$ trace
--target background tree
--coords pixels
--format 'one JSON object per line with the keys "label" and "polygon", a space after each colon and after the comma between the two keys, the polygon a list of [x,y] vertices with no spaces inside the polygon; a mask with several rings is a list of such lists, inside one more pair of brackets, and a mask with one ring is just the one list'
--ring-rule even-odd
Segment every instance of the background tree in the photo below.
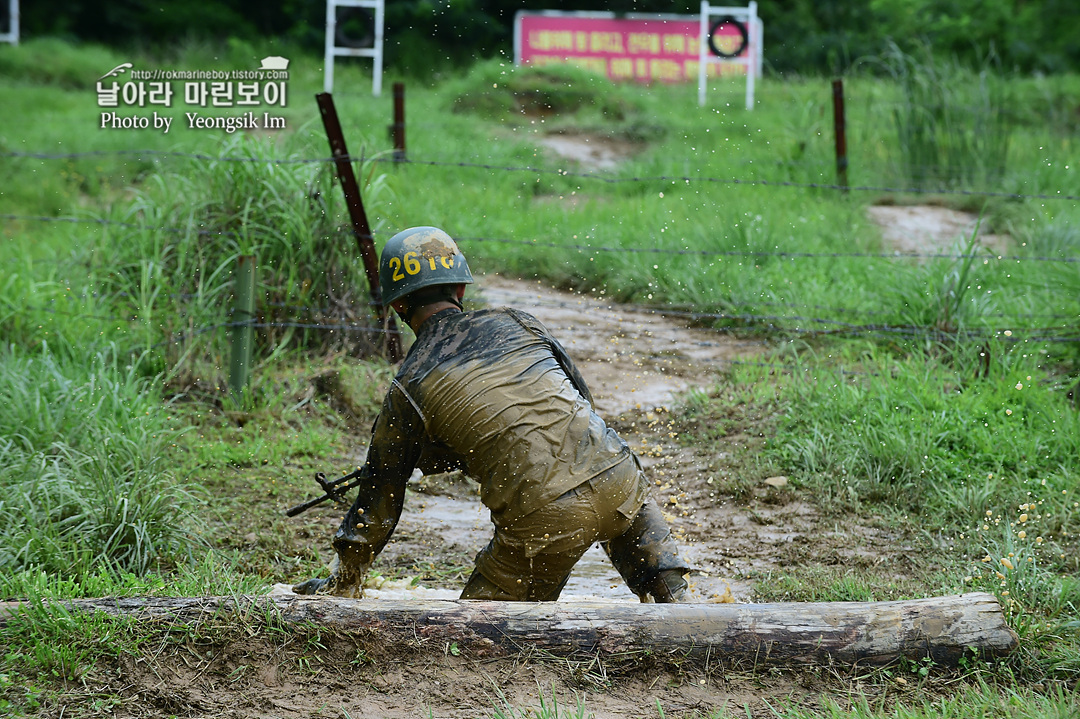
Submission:
{"label": "background tree", "polygon": [[[1073,0],[874,0],[763,0],[758,7],[765,24],[766,66],[774,73],[840,73],[862,58],[880,55],[891,41],[905,51],[924,44],[967,62],[981,62],[991,55],[1007,70],[1058,72],[1080,69],[1080,4]],[[185,0],[37,0],[22,3],[22,27],[25,36],[54,35],[124,47],[165,44],[191,39],[218,41],[232,37],[252,43],[273,38],[315,53],[322,50],[325,6],[322,2],[295,0],[267,3],[256,0],[206,0],[195,4]],[[387,63],[402,71],[429,72],[436,67],[469,62],[476,58],[511,54],[514,15],[520,10],[603,10],[624,12],[696,14],[700,4],[692,0],[524,0],[386,0]]]}

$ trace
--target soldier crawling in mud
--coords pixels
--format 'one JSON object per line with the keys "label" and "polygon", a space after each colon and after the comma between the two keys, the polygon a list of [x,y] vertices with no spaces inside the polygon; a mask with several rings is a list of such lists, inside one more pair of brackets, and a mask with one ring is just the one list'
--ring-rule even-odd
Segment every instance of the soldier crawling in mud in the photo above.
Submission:
{"label": "soldier crawling in mud", "polygon": [[416,333],[416,339],[390,388],[376,420],[358,494],[332,541],[338,556],[330,577],[312,579],[292,587],[299,594],[331,594],[360,597],[367,572],[390,538],[402,512],[406,484],[416,466],[429,473],[457,468],[479,482],[481,499],[490,510],[495,529],[493,539],[481,552],[460,598],[517,601],[555,601],[559,596],[575,564],[594,542],[599,542],[632,591],[644,602],[678,602],[685,596],[687,566],[682,560],[666,523],[652,499],[639,461],[626,444],[593,410],[591,393],[566,351],[533,316],[508,308],[463,312],[461,297],[473,279],[465,259],[450,236],[434,227],[415,227],[390,238],[381,256],[380,275],[385,300]]}

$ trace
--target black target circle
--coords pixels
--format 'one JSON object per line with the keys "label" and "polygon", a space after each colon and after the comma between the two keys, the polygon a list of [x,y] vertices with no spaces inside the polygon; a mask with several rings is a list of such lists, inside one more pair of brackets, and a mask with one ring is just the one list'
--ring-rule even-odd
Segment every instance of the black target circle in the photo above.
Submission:
{"label": "black target circle", "polygon": [[[708,45],[712,53],[717,56],[727,58],[733,58],[738,56],[747,48],[749,41],[749,34],[746,24],[741,22],[730,16],[724,16],[720,18],[711,26],[708,38]],[[716,45],[716,34],[719,29],[726,25],[732,25],[738,30],[740,37],[740,43],[734,51],[729,53],[724,52]]]}
{"label": "black target circle", "polygon": [[346,48],[373,48],[375,23],[374,10],[366,7],[340,7],[335,18],[335,46]]}

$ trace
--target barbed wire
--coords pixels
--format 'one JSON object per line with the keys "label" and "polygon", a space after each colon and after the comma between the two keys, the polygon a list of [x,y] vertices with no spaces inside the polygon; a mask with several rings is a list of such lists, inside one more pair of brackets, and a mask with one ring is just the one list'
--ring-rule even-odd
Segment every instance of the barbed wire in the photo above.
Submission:
{"label": "barbed wire", "polygon": [[[944,253],[870,252],[818,252],[727,250],[710,250],[674,249],[654,247],[625,247],[598,245],[571,244],[473,236],[455,238],[460,242],[488,242],[584,252],[625,253],[719,257],[729,256],[736,257],[836,258],[863,258],[892,260],[905,259],[967,259],[968,255]],[[230,231],[196,230],[178,227],[148,225],[101,218],[90,218],[0,214],[0,219],[31,221],[79,223],[119,226],[146,231],[159,231],[173,233],[191,233],[198,236],[243,237],[242,233]],[[1013,262],[1080,263],[1080,257],[1058,257],[1003,255],[989,255],[982,258]],[[366,238],[378,239],[378,235],[372,234]]]}
{"label": "barbed wire", "polygon": [[[504,238],[472,237],[456,237],[457,242],[493,242],[526,246],[565,250],[576,250],[584,252],[629,253],[711,256],[814,258],[839,258],[904,259],[949,259],[954,260],[967,259],[969,255],[959,254],[937,253],[927,254],[917,253],[829,252],[809,252],[777,251],[773,252],[742,250],[703,250],[636,247],[618,247],[598,245],[572,244],[564,244]],[[1016,256],[994,255],[982,257],[988,260],[992,257],[1004,261],[1026,261],[1080,263],[1080,257],[1068,257],[1060,258],[1036,256]]]}
{"label": "barbed wire", "polygon": [[[927,339],[942,343],[964,340],[985,343],[992,339],[1008,344],[1017,344],[1037,342],[1056,343],[1074,343],[1080,341],[1080,337],[1051,335],[1041,336],[1023,336],[1016,333],[1008,337],[992,330],[960,330],[952,332],[919,326],[865,325],[852,325],[845,323],[837,323],[846,326],[836,329],[821,329],[778,327],[773,325],[766,328],[780,334],[792,334],[813,336],[834,336],[841,339],[871,337],[882,339],[895,339],[899,336],[915,339]],[[379,334],[387,334],[388,330],[357,325],[343,325],[320,323],[291,323],[260,323],[253,326],[326,329]],[[595,328],[562,328],[559,332],[571,334],[595,334]],[[724,332],[732,328],[700,328],[704,331]],[[1058,328],[1037,328],[1033,331],[1051,331]],[[730,315],[726,317],[717,316],[717,319],[733,319]],[[761,316],[747,316],[747,318],[761,319]],[[762,326],[742,329],[763,329]],[[706,343],[700,346],[720,346]]]}
{"label": "barbed wire", "polygon": [[797,188],[821,190],[837,190],[845,192],[885,192],[899,194],[931,194],[971,196],[983,196],[1015,200],[1080,200],[1080,195],[1064,194],[1059,191],[1055,194],[1012,192],[993,190],[975,190],[959,188],[943,188],[903,187],[868,185],[840,185],[833,182],[798,182],[794,180],[781,180],[715,177],[686,175],[664,175],[613,177],[592,172],[580,172],[559,168],[537,167],[529,165],[511,166],[479,162],[425,160],[409,159],[400,161],[404,164],[425,165],[439,167],[465,167],[491,169],[507,172],[522,172],[540,175],[554,175],[596,180],[612,184],[625,184],[629,182],[644,182],[689,185],[693,182],[710,182],[710,184]]}
{"label": "barbed wire", "polygon": [[[380,328],[355,325],[314,324],[286,322],[273,322],[267,323],[253,322],[249,323],[239,322],[230,324],[230,326],[245,326],[275,328],[308,328],[330,330],[341,330],[347,332],[359,332],[373,334],[391,334],[391,331]],[[746,360],[735,360],[727,358],[707,358],[702,361],[706,363],[727,363],[725,364],[783,368],[791,370],[798,369],[809,371],[815,369],[783,364],[755,362]],[[698,347],[726,347],[730,345],[706,341],[689,343]],[[862,372],[841,369],[840,374],[867,374]]]}
{"label": "barbed wire", "polygon": [[[582,293],[580,302],[529,299],[525,301],[529,306],[565,309],[581,311],[583,301],[608,310],[618,307],[622,312],[686,318],[691,320],[704,319],[732,319],[749,320],[758,319],[808,321],[831,324],[841,324],[842,320],[809,318],[792,315],[764,315],[732,311],[727,313],[705,312],[688,308],[684,305],[673,305],[607,302],[603,297]],[[759,306],[798,309],[814,309],[861,316],[893,316],[896,312],[805,304],[748,300],[732,306]],[[25,312],[35,311],[119,322],[132,322],[136,318],[96,315],[44,306],[21,305],[16,309]],[[987,313],[979,316],[986,319],[1053,319],[1080,320],[1080,315],[1049,313]],[[339,308],[327,306],[317,307],[272,301],[262,303],[263,307],[288,310],[309,314],[328,314]],[[69,297],[83,299],[103,299],[136,297],[135,293],[117,292],[113,293],[83,293]],[[345,307],[350,310],[372,309],[378,306],[373,300],[354,302]],[[170,293],[162,296],[171,299],[187,300],[205,298],[197,293]],[[498,300],[502,290],[480,287],[478,291],[482,299],[490,292]],[[54,299],[47,302],[52,305],[59,301]]]}
{"label": "barbed wire", "polygon": [[[897,313],[884,310],[878,310],[859,308],[850,308],[819,305],[810,305],[803,303],[790,303],[752,300],[746,300],[741,302],[731,302],[732,306],[769,307],[782,307],[807,310],[821,310],[843,314],[850,314],[862,316],[892,316]],[[1076,320],[1080,319],[1080,314],[1038,313],[1010,313],[996,312],[981,314],[980,317],[998,319],[1061,319]],[[647,308],[659,314],[673,314],[680,311],[689,312],[695,312],[684,305],[635,305],[638,307]],[[595,296],[590,297],[595,300]]]}
{"label": "barbed wire", "polygon": [[363,325],[346,324],[312,323],[290,322],[253,322],[248,325],[257,328],[293,328],[321,330],[376,334],[401,334],[397,332]]}
{"label": "barbed wire", "polygon": [[[260,163],[280,165],[321,164],[336,162],[335,157],[305,158],[264,158],[240,156],[216,156],[202,153],[150,150],[100,150],[70,153],[22,152],[0,152],[0,157],[28,159],[80,159],[112,155],[131,156],[140,159],[148,155],[156,160],[173,158],[242,163]],[[830,159],[810,160],[757,160],[749,159],[738,162],[742,166],[770,166],[789,168],[817,169],[820,175],[832,174],[835,170],[835,160]],[[897,162],[906,170],[920,170],[922,179],[937,180],[956,171],[970,169],[965,165],[939,164],[912,164]],[[386,161],[384,155],[391,154],[391,149],[369,156],[363,155],[359,157],[346,156],[349,162],[362,164],[365,160]],[[406,158],[393,160],[394,164],[411,162]],[[984,170],[1004,170],[1004,166],[993,166]],[[558,170],[530,168],[545,172],[562,172]],[[516,170],[520,168],[508,167],[501,169]]]}
{"label": "barbed wire", "polygon": [[[999,330],[972,328],[950,331],[917,325],[857,324],[823,318],[658,310],[653,307],[618,304],[619,311],[678,317],[698,321],[703,319],[740,321],[754,323],[743,327],[694,327],[698,332],[729,332],[733,329],[744,329],[783,336],[797,335],[810,339],[821,337],[848,339],[924,340],[942,344],[961,342],[985,344],[991,341],[1015,345],[1031,343],[1039,344],[1080,343],[1080,336],[1060,335],[1060,331],[1076,331],[1074,326],[1031,328],[1026,332],[1013,330],[1009,336]],[[295,329],[377,335],[386,335],[395,332],[380,327],[350,323],[275,321],[264,321],[254,317],[246,320],[231,320],[176,333],[164,340],[132,351],[153,350],[167,345],[178,344],[218,329],[245,327],[256,329]],[[116,322],[132,322],[133,318],[110,317],[39,307],[23,307],[27,311],[37,311]],[[675,338],[682,330],[675,328],[653,328],[635,330],[655,339]],[[596,335],[594,327],[559,327],[558,332],[562,336]],[[681,338],[682,343],[694,347],[730,347],[730,343],[721,343],[702,339],[688,340]],[[580,304],[529,301],[526,306],[564,307],[581,311]],[[819,328],[782,326],[773,323],[793,321],[827,326]],[[595,305],[592,309],[613,309],[612,305]],[[625,337],[629,332],[618,330],[613,334]]]}
{"label": "barbed wire", "polygon": [[[28,159],[81,159],[89,157],[116,156],[132,156],[138,158],[149,156],[159,159],[175,158],[208,161],[263,163],[287,165],[292,164],[324,164],[336,162],[335,157],[303,158],[264,158],[244,156],[219,156],[202,153],[153,150],[96,150],[70,153],[29,152],[0,152],[0,157]],[[738,161],[741,166],[758,165],[774,165],[784,167],[821,168],[821,174],[829,174],[835,171],[835,160],[830,158],[793,160],[789,159],[746,159]],[[933,180],[942,170],[961,170],[970,169],[969,165],[943,163],[935,164],[913,164],[897,161],[898,166],[929,171],[926,175]],[[363,154],[359,157],[345,156],[350,162],[361,163],[367,160],[386,160],[383,156],[394,151],[389,149],[369,156]],[[981,169],[1004,170],[1005,165],[995,165]],[[393,159],[394,164],[411,162],[407,159]],[[515,170],[520,168],[511,167],[506,169]]]}
{"label": "barbed wire", "polygon": [[[96,150],[70,153],[24,152],[11,151],[0,153],[0,157],[34,159],[80,159],[90,157],[117,156],[131,156],[139,159],[143,157],[193,159],[203,161],[238,162],[277,164],[309,164],[332,163],[337,159],[333,157],[309,158],[264,158],[241,156],[220,156],[189,152],[150,150]],[[363,162],[363,157],[348,157],[353,162]]]}
{"label": "barbed wire", "polygon": [[[844,326],[837,330],[778,327],[769,327],[780,333],[789,333],[809,335],[865,335],[894,338],[898,335],[920,339],[924,338],[942,342],[963,339],[983,342],[992,339],[1005,343],[1016,344],[1035,342],[1080,342],[1080,337],[1061,337],[1057,335],[1025,337],[1013,332],[1013,336],[1004,336],[998,331],[958,330],[953,332],[918,326],[868,325],[850,325],[846,323],[838,323]],[[353,332],[372,334],[390,334],[394,331],[365,325],[346,324],[290,322],[263,322],[252,320],[227,323],[217,326],[268,328],[291,328]],[[574,334],[578,333],[595,334],[595,328],[562,328],[560,332]],[[726,331],[731,328],[700,328],[704,331]],[[1058,328],[1037,328],[1033,331],[1050,331]],[[717,315],[718,319],[729,318]]]}
{"label": "barbed wire", "polygon": [[[880,377],[882,373],[863,370],[853,370],[843,366],[831,367],[809,366],[802,364],[791,364],[719,357],[695,358],[696,362],[709,365],[721,365],[765,368],[789,373],[793,377],[803,374],[814,374],[813,380],[823,374],[838,375],[841,381],[846,377],[854,378],[867,376]],[[137,351],[145,351],[199,335],[218,329],[248,326],[258,328],[298,328],[328,330],[340,330],[346,332],[360,332],[372,334],[389,334],[389,330],[359,325],[344,325],[284,322],[258,322],[253,320],[220,323],[184,333],[179,333],[167,340]],[[701,347],[726,347],[730,345],[707,341],[689,343]],[[1045,341],[1080,341],[1079,338],[1053,338]]]}
{"label": "barbed wire", "polygon": [[[216,329],[248,326],[258,328],[304,328],[387,335],[392,331],[380,328],[357,325],[336,325],[281,322],[258,322],[250,319],[249,321],[227,322],[209,326],[182,335],[186,337],[193,337]],[[841,375],[868,375],[877,376],[877,373],[850,370],[842,367],[829,370],[806,366],[732,359],[728,358],[707,358],[701,361],[707,364],[726,364],[738,366],[753,366],[787,370],[793,373],[797,371],[810,372],[830,371],[837,372]],[[696,346],[709,347],[727,346],[705,341],[692,344]],[[151,349],[175,342],[171,339],[146,348]]]}
{"label": "barbed wire", "polygon": [[417,160],[411,158],[402,162],[408,164],[446,167],[475,168],[536,174],[548,174],[594,180],[610,184],[633,183],[680,183],[689,184],[699,182],[718,184],[779,187],[879,193],[945,195],[995,197],[1009,199],[1080,200],[1080,195],[1063,195],[1059,192],[1054,195],[1038,193],[1020,193],[983,190],[881,186],[869,185],[844,185],[833,183],[813,183],[777,180],[706,177],[699,177],[687,175],[673,175],[613,177],[596,173],[522,166],[503,166],[485,163],[454,161]]}
{"label": "barbed wire", "polygon": [[[1063,194],[1025,193],[957,188],[935,188],[864,185],[844,185],[833,183],[798,182],[794,181],[678,175],[615,177],[598,173],[528,166],[511,166],[480,162],[408,159],[391,160],[398,165],[468,168],[579,178],[611,184],[634,183],[704,183],[860,192],[903,194],[951,195],[971,197],[994,197],[1007,199],[1080,200],[1080,195]],[[313,164],[335,162],[336,158],[255,158],[239,156],[216,156],[194,153],[163,151],[105,150],[79,153],[24,153],[14,152],[0,153],[0,157],[43,159],[74,159],[91,156],[118,155],[150,155],[156,157],[177,157],[209,161],[281,164]],[[363,162],[365,157],[345,156],[349,162]]]}
{"label": "barbed wire", "polygon": [[[1078,341],[1076,337],[1055,335],[1054,334],[1025,336],[1012,329],[1012,336],[1003,336],[1001,332],[989,329],[962,329],[951,331],[916,325],[901,325],[873,324],[859,325],[831,320],[812,318],[798,318],[808,324],[839,325],[835,327],[817,328],[781,325],[772,323],[795,318],[757,315],[701,314],[696,319],[734,320],[750,323],[735,327],[700,327],[700,331],[721,331],[740,330],[765,332],[782,336],[795,335],[814,337],[832,336],[842,339],[869,337],[894,340],[898,338],[927,339],[941,343],[961,341],[983,343],[993,340],[1009,344],[1032,342],[1070,343]],[[560,332],[590,335],[596,333],[594,328],[561,328]],[[1076,330],[1076,328],[1063,327],[1059,328],[1032,328],[1033,332],[1052,332],[1060,330]]]}
{"label": "barbed wire", "polygon": [[[850,308],[792,302],[780,302],[750,299],[741,301],[727,300],[732,306],[771,307],[818,310],[829,312],[867,316],[895,315],[895,312],[860,308]],[[685,304],[649,304],[622,302],[615,303],[609,298],[593,293],[579,291],[574,293],[584,301],[592,302],[609,307],[618,306],[631,311],[675,315],[680,312],[693,313],[698,311]],[[341,307],[300,305],[276,301],[263,301],[262,306],[314,314],[328,314],[338,309],[374,308],[380,306],[372,300],[354,301]],[[1080,314],[1040,313],[1010,313],[996,312],[980,314],[983,318],[1006,319],[1058,319],[1075,320],[1080,319]],[[82,299],[106,299],[139,297],[137,293],[119,291],[115,292],[83,292],[67,297]],[[580,310],[580,306],[567,301],[540,301],[530,298],[529,303],[535,306],[546,306]],[[204,294],[188,292],[175,292],[158,296],[179,300],[213,299]],[[482,298],[488,293],[499,295],[503,289],[485,287],[481,283],[476,290]],[[51,299],[47,304],[54,304],[59,300]]]}
{"label": "barbed wire", "polygon": [[117,226],[146,231],[159,231],[180,234],[192,233],[198,236],[217,236],[235,238],[242,238],[244,234],[230,231],[195,230],[188,228],[165,226],[156,226],[111,219],[87,217],[29,215],[9,214],[0,214],[0,219],[22,221],[55,222],[80,224],[96,224],[106,226]]}
{"label": "barbed wire", "polygon": [[[1027,337],[1018,334],[1014,331],[1012,336],[1005,336],[999,331],[974,329],[951,331],[915,326],[871,325],[852,325],[845,323],[837,323],[845,326],[835,330],[780,327],[769,327],[780,333],[788,333],[812,335],[864,335],[895,338],[896,335],[917,338],[925,338],[943,342],[961,339],[983,342],[993,339],[1008,344],[1018,344],[1034,342],[1080,342],[1080,337],[1062,337],[1054,335]],[[266,322],[253,319],[214,325],[211,329],[219,327],[291,328],[378,334],[393,334],[394,331],[366,325],[325,323],[285,322]],[[559,332],[595,334],[595,328],[562,328]],[[725,332],[731,328],[699,328],[703,331]],[[1058,328],[1034,328],[1036,332],[1052,331]],[[718,319],[732,318],[716,315]]]}
{"label": "barbed wire", "polygon": [[[761,330],[764,322],[770,330],[781,333],[838,334],[850,333],[879,336],[894,335],[924,336],[938,338],[988,340],[992,338],[1007,342],[1034,341],[1073,341],[1069,338],[1061,340],[1053,336],[1043,337],[1002,337],[999,330],[983,329],[963,329],[951,332],[917,325],[859,324],[829,318],[730,312],[708,312],[684,310],[668,306],[621,304],[616,307],[623,312],[681,318],[693,321],[710,320],[747,322],[749,327]],[[284,321],[262,322],[246,321],[240,324],[261,328],[293,328],[375,333],[384,331],[366,325]],[[39,312],[121,323],[138,321],[136,317],[106,316],[38,306],[22,306],[17,309],[23,312]],[[613,310],[617,305],[597,303],[592,307],[582,307],[580,303],[529,300],[523,303],[530,307],[547,307],[579,311],[591,309]],[[824,329],[772,325],[772,323],[798,322],[825,325]],[[1074,329],[1064,324],[1060,327],[1024,328],[1029,332],[1048,332]],[[279,308],[290,308],[305,311],[313,308],[275,304]],[[703,331],[722,329],[703,327]]]}
{"label": "barbed wire", "polygon": [[[859,325],[839,320],[786,315],[765,315],[749,313],[700,311],[669,305],[644,305],[629,303],[606,303],[594,297],[583,297],[583,301],[579,303],[565,301],[528,299],[521,303],[529,306],[565,309],[576,311],[595,309],[612,310],[616,307],[623,312],[673,317],[679,317],[693,321],[707,319],[752,321],[761,319],[773,321],[784,320],[802,321],[825,324],[835,324],[851,328],[876,327],[921,327],[917,325]],[[1080,323],[1080,315],[1050,315],[1034,314],[1022,316],[1073,320]],[[1013,319],[1019,316],[993,314],[982,317]],[[1034,331],[1053,331],[1058,327],[1028,328]],[[805,306],[793,304],[772,303],[776,305],[797,308]],[[501,291],[497,290],[483,292],[490,292],[497,297]],[[1070,325],[1063,324],[1060,328],[1071,329]],[[591,307],[582,305],[586,301],[592,303]],[[846,311],[842,308],[830,308],[840,311]],[[873,312],[872,314],[888,314],[884,312]],[[759,304],[752,302],[746,302],[750,305]]]}
{"label": "barbed wire", "polygon": [[134,351],[151,350],[171,344],[178,344],[181,342],[217,329],[239,326],[246,324],[251,321],[238,322],[230,321],[199,328],[185,332],[173,334],[170,338],[162,341]]}

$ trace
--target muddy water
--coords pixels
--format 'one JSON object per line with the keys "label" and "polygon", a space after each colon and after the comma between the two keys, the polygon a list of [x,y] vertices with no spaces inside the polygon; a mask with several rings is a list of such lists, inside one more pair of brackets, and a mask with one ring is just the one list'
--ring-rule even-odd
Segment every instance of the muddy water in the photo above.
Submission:
{"label": "muddy water", "polygon": [[[410,498],[401,522],[415,523],[437,533],[443,541],[455,545],[472,554],[482,548],[492,536],[492,529],[488,510],[476,499],[421,495]],[[600,548],[594,545],[578,563],[563,593],[563,599],[575,599],[601,598],[615,600],[636,601],[636,597],[629,591]],[[451,593],[456,599],[457,591]]]}

